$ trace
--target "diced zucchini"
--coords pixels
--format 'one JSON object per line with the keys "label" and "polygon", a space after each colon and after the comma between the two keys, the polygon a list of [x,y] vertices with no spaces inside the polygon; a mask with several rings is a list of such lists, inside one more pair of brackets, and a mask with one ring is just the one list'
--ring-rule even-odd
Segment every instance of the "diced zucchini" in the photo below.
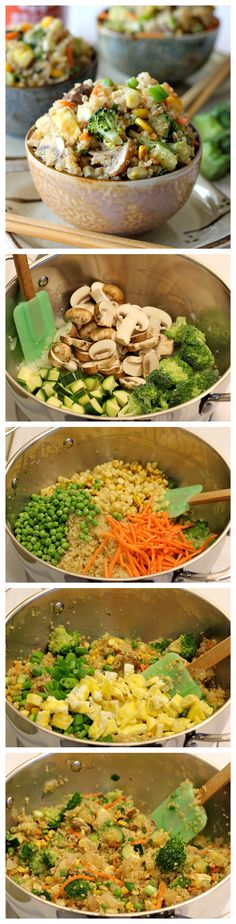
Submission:
{"label": "diced zucchini", "polygon": [[48,398],[46,403],[53,406],[54,407],[58,407],[58,408],[63,406],[61,401],[55,396],[51,396],[53,397]]}
{"label": "diced zucchini", "polygon": [[42,379],[38,372],[33,372],[29,367],[25,366],[18,371],[17,380],[22,384],[27,387],[28,391],[32,393],[41,388],[42,384]]}
{"label": "diced zucchini", "polygon": [[95,389],[100,385],[101,380],[102,379],[98,376],[91,377],[89,376],[85,378],[85,385],[88,391],[91,392]]}
{"label": "diced zucchini", "polygon": [[101,385],[100,385],[92,391],[91,392],[91,397],[93,397],[97,399],[98,400],[103,400],[104,398],[104,393]]}
{"label": "diced zucchini", "polygon": [[73,372],[68,372],[66,373],[61,375],[60,382],[66,387],[70,385],[73,382],[77,380],[77,373]]}
{"label": "diced zucchini", "polygon": [[118,415],[120,408],[118,403],[116,400],[115,395],[114,397],[107,400],[104,406],[104,409],[108,417],[115,417]]}
{"label": "diced zucchini", "polygon": [[44,402],[45,402],[46,398],[42,389],[40,389],[36,392],[35,397]]}
{"label": "diced zucchini", "polygon": [[[66,408],[72,408],[73,404],[73,399],[68,397],[67,395],[64,395],[63,403]],[[77,404],[76,407],[77,409]]]}
{"label": "diced zucchini", "polygon": [[101,405],[99,403],[96,398],[91,398],[85,406],[85,412],[89,414],[103,415],[103,409]]}
{"label": "diced zucchini", "polygon": [[57,382],[59,379],[61,374],[61,370],[60,369],[56,367],[51,367],[48,374],[48,380],[51,381]]}
{"label": "diced zucchini", "polygon": [[83,416],[81,415],[85,414],[85,408],[79,403],[73,403],[72,408],[71,406],[70,410],[76,413],[80,416]]}
{"label": "diced zucchini", "polygon": [[117,383],[113,375],[112,375],[105,378],[102,383],[102,387],[104,392],[110,394],[113,392],[117,385]]}
{"label": "diced zucchini", "polygon": [[48,378],[49,370],[50,372],[49,368],[43,367],[39,369],[39,374],[43,380]]}
{"label": "diced zucchini", "polygon": [[81,394],[85,394],[86,393],[86,389],[84,384],[83,381],[79,380],[75,381],[70,384],[70,391],[73,395],[78,394],[81,392]]}
{"label": "diced zucchini", "polygon": [[133,859],[134,857],[137,858],[137,853],[136,855],[134,849],[130,844],[126,843],[124,847],[122,849],[122,857],[125,859]]}
{"label": "diced zucchini", "polygon": [[43,384],[42,389],[46,399],[56,394],[55,393],[53,386],[50,382],[46,382],[46,380]]}
{"label": "diced zucchini", "polygon": [[128,393],[124,390],[120,389],[116,389],[114,396],[116,399],[120,407],[121,408],[126,407],[124,406],[128,403],[129,397]]}
{"label": "diced zucchini", "polygon": [[86,407],[86,405],[90,403],[90,400],[88,394],[83,394],[81,397],[79,394],[77,401],[78,399],[78,404],[84,407]]}
{"label": "diced zucchini", "polygon": [[102,838],[103,842],[109,846],[113,847],[120,846],[125,840],[123,831],[119,827],[114,825],[115,826],[111,826],[102,832]]}

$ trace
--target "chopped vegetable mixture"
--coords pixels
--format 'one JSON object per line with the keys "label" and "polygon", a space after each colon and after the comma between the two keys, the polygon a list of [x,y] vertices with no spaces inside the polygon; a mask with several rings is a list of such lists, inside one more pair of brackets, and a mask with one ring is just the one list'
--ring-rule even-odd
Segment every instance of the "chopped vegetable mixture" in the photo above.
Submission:
{"label": "chopped vegetable mixture", "polygon": [[156,676],[148,680],[144,676],[145,669],[158,660],[168,651],[178,652],[187,664],[200,654],[217,644],[217,640],[202,635],[198,643],[190,632],[182,634],[177,639],[159,638],[149,642],[136,638],[113,636],[108,633],[92,640],[76,631],[71,632],[63,625],[57,625],[51,632],[46,650],[34,649],[26,659],[19,657],[9,666],[6,681],[6,695],[8,700],[24,717],[28,718],[44,729],[96,741],[110,741],[128,743],[133,740],[155,739],[183,732],[206,719],[224,703],[226,696],[225,691],[215,684],[213,669],[199,674],[199,683],[202,693],[202,698],[192,695],[171,695],[168,677],[164,680]]}
{"label": "chopped vegetable mixture", "polygon": [[122,180],[130,181],[147,179],[167,174],[191,164],[198,148],[198,137],[184,113],[181,100],[171,86],[165,82],[161,84],[148,73],[144,72],[128,79],[126,84],[115,83],[108,77],[95,81],[87,80],[75,86],[73,90],[61,99],[57,99],[47,114],[40,117],[28,140],[29,147],[44,164],[58,171],[92,179],[117,181]]}
{"label": "chopped vegetable mixture", "polygon": [[186,846],[178,837],[172,837],[162,829],[157,829],[154,823],[143,810],[134,804],[132,796],[126,794],[119,788],[104,792],[83,793],[75,792],[59,804],[45,807],[40,800],[39,807],[28,814],[24,807],[20,810],[14,810],[14,822],[7,833],[7,871],[10,878],[29,892],[68,909],[76,909],[102,915],[119,915],[145,911],[153,911],[184,902],[205,892],[222,880],[229,872],[230,850],[223,838],[211,839],[202,834]]}
{"label": "chopped vegetable mixture", "polygon": [[134,6],[130,7],[122,6],[114,6],[99,15],[99,20],[100,24],[104,24],[109,30],[122,33],[126,33],[133,37],[139,38],[143,36],[160,38],[163,36],[180,36],[208,31],[218,26],[218,19],[214,16],[214,6],[165,6],[148,5],[144,6]]}
{"label": "chopped vegetable mixture", "polygon": [[79,75],[83,69],[93,58],[93,50],[82,38],[74,38],[64,25],[61,20],[50,16],[45,16],[35,25],[25,22],[6,32],[6,82],[9,87],[34,87],[54,84],[67,79],[72,75]]}
{"label": "chopped vegetable mixture", "polygon": [[169,519],[167,511],[168,503],[165,498],[165,489],[174,485],[160,470],[156,462],[147,462],[144,466],[137,462],[125,463],[121,460],[114,460],[97,466],[92,470],[76,473],[69,479],[59,476],[56,484],[43,488],[40,494],[33,493],[29,501],[17,516],[14,525],[14,533],[18,541],[28,550],[38,557],[69,572],[88,574],[98,577],[125,579],[158,573],[183,564],[209,545],[215,537],[204,521],[195,521],[184,515],[177,519]]}

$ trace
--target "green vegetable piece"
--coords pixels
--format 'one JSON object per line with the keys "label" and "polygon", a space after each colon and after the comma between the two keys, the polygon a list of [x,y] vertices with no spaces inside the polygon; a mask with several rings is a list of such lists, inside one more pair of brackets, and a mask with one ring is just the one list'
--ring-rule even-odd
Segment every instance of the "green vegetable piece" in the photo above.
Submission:
{"label": "green vegetable piece", "polygon": [[177,869],[181,868],[184,864],[186,860],[186,853],[183,841],[179,837],[175,836],[170,838],[165,846],[160,849],[156,855],[155,861],[155,865],[163,872],[168,872]]}
{"label": "green vegetable piece", "polygon": [[130,88],[135,89],[138,85],[138,80],[134,77],[132,77],[127,80],[127,84]]}
{"label": "green vegetable piece", "polygon": [[158,83],[156,84],[148,87],[146,93],[147,91],[147,95],[152,97],[155,101],[155,102],[159,102],[167,98],[169,94],[164,88],[161,84]]}

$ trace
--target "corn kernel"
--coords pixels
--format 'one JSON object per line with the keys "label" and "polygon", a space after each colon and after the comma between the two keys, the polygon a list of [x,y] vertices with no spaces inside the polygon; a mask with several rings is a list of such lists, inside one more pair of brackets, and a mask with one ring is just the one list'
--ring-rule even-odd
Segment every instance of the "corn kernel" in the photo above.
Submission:
{"label": "corn kernel", "polygon": [[174,109],[175,112],[178,113],[182,112],[183,108],[183,105],[181,99],[177,96],[171,95],[170,94],[165,101],[166,105],[170,108]]}
{"label": "corn kernel", "polygon": [[135,124],[139,126],[142,130],[146,132],[150,135],[153,135],[153,130],[151,126],[146,121],[141,118],[136,118],[135,120]]}
{"label": "corn kernel", "polygon": [[53,21],[53,17],[51,16],[45,16],[41,21],[41,27],[47,29]]}
{"label": "corn kernel", "polygon": [[147,153],[147,149],[145,145],[140,145],[138,151],[138,156],[140,161],[145,160],[146,155]]}
{"label": "corn kernel", "polygon": [[145,118],[143,119],[148,118],[149,114],[149,113],[148,109],[143,108],[139,107],[133,111],[133,116],[134,114],[136,118],[138,117]]}

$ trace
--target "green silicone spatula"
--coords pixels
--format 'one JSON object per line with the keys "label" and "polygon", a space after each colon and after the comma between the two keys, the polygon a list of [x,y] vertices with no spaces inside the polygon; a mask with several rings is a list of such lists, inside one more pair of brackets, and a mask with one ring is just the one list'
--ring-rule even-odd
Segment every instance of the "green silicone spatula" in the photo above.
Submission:
{"label": "green silicone spatula", "polygon": [[[170,518],[176,518],[188,512],[189,506],[194,506],[200,504],[216,503],[222,501],[226,501],[230,499],[230,489],[223,489],[207,492],[202,492],[202,485],[198,484],[197,485],[187,486],[166,490],[164,497],[165,510]],[[157,504],[157,508],[162,510],[161,502]]]}
{"label": "green silicone spatula", "polygon": [[202,698],[203,695],[200,687],[194,679],[194,674],[197,672],[205,671],[213,667],[229,656],[230,652],[230,637],[227,637],[200,656],[192,661],[187,667],[182,657],[176,653],[171,651],[168,652],[148,667],[143,673],[144,678],[149,679],[153,677],[158,676],[165,681],[168,686],[168,692],[171,697],[177,693],[183,697],[190,695],[194,695]]}
{"label": "green silicone spatula", "polygon": [[230,764],[229,764],[219,771],[197,791],[193,784],[190,780],[183,781],[152,813],[151,818],[155,823],[157,828],[168,832],[170,836],[179,836],[186,844],[205,828],[207,821],[207,815],[204,807],[205,803],[230,782]]}
{"label": "green silicone spatula", "polygon": [[13,316],[17,332],[26,362],[33,362],[41,357],[45,347],[49,347],[55,335],[56,330],[52,308],[48,293],[44,291],[35,294],[34,287],[31,276],[26,255],[14,255],[14,261],[21,290],[26,300],[18,303],[14,310]]}

